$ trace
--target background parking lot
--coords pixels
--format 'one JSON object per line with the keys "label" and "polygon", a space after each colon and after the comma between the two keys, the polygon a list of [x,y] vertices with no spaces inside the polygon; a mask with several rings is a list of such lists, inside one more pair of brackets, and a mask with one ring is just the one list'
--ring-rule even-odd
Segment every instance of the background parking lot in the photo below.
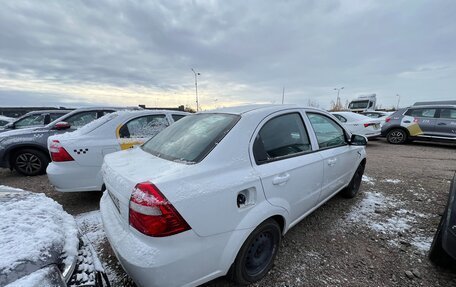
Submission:
{"label": "background parking lot", "polygon": [[[360,193],[355,199],[349,200],[336,196],[288,232],[284,239],[274,267],[267,277],[254,286],[456,286],[456,273],[434,267],[427,259],[427,253],[447,198],[450,182],[456,168],[456,145],[421,143],[414,143],[406,145],[391,145],[381,140],[370,141],[367,147],[367,166]],[[65,210],[76,217],[82,232],[86,234],[99,252],[114,286],[124,286],[133,285],[127,275],[123,272],[104,237],[98,211],[98,205],[101,192],[83,193],[57,193],[49,184],[46,176],[24,177],[5,169],[0,169],[0,184],[44,193],[64,206]],[[222,278],[204,285],[207,286],[232,286]]]}

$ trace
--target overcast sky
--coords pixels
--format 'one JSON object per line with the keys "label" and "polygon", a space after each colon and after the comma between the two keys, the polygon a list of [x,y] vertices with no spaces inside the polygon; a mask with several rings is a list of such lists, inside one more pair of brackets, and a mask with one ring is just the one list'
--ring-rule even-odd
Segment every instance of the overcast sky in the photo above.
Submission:
{"label": "overcast sky", "polygon": [[284,86],[286,103],[308,104],[309,100],[326,109],[336,97],[335,87],[345,87],[341,94],[342,101],[350,100],[361,94],[376,93],[382,107],[396,106],[400,94],[400,106],[409,105],[416,101],[456,99],[456,1],[369,1],[365,0],[289,1],[115,1],[108,0],[87,1],[2,1],[0,12],[0,106],[53,105],[76,106],[99,105],[121,105],[176,106],[182,104],[195,107],[195,92],[193,68],[200,73],[198,84],[201,107],[208,108],[247,103],[280,103]]}

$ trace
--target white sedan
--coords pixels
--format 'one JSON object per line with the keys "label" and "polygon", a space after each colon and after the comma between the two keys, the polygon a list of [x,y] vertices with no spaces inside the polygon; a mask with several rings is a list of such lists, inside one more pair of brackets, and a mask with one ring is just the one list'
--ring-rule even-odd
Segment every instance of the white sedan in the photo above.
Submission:
{"label": "white sedan", "polygon": [[279,248],[282,235],[314,210],[339,192],[346,197],[354,197],[358,192],[366,161],[364,145],[368,142],[365,137],[351,134],[333,116],[321,110],[290,105],[262,105],[229,108],[187,116],[148,141],[139,148],[106,155],[102,171],[106,189],[100,202],[100,206],[104,229],[111,245],[122,265],[138,286],[195,286],[227,274],[238,284],[248,284],[262,279],[271,268]]}
{"label": "white sedan", "polygon": [[114,152],[132,148],[143,143],[171,124],[189,114],[184,112],[164,110],[146,110],[144,111],[121,111],[112,113],[92,122],[73,132],[49,137],[48,142],[48,147],[52,161],[47,168],[47,174],[50,182],[57,191],[65,192],[86,191],[99,191],[103,189],[103,180],[100,171],[104,155]]}
{"label": "white sedan", "polygon": [[355,134],[363,135],[368,138],[375,138],[381,136],[381,120],[372,118],[359,114],[351,112],[331,112],[349,131]]}

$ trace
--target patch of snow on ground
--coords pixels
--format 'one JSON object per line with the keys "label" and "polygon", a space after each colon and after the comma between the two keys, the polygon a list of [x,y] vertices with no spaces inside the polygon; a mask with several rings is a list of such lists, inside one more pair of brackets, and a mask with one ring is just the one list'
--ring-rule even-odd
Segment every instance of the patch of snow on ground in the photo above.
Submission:
{"label": "patch of snow on ground", "polygon": [[14,192],[23,191],[22,189],[16,188],[11,187],[3,185],[0,185],[0,192]]}
{"label": "patch of snow on ground", "polygon": [[412,246],[413,246],[420,251],[424,252],[423,253],[427,252],[430,248],[432,243],[432,237],[419,236],[414,238],[413,238],[411,242],[410,242]]}
{"label": "patch of snow on ground", "polygon": [[[92,245],[99,259],[102,260],[101,255],[103,252],[103,243],[107,241],[106,235],[103,229],[100,211],[98,210],[77,215],[75,218],[79,228],[82,234],[86,236],[86,237]],[[111,283],[112,284],[119,281],[120,276],[109,266],[107,262],[102,262],[103,267]]]}
{"label": "patch of snow on ground", "polygon": [[375,179],[366,175],[363,175],[362,178],[362,182],[364,182],[368,184],[373,185],[375,184]]}
{"label": "patch of snow on ground", "polygon": [[386,179],[384,180],[383,181],[383,182],[397,184],[402,182],[401,180],[397,179]]}

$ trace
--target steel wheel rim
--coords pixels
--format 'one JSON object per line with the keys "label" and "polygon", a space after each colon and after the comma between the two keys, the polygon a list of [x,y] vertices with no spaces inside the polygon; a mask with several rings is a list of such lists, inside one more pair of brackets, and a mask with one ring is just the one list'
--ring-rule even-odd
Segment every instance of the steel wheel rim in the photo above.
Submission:
{"label": "steel wheel rim", "polygon": [[394,131],[390,134],[390,138],[389,136],[391,142],[396,143],[402,142],[404,138],[404,134],[400,131]]}
{"label": "steel wheel rim", "polygon": [[274,253],[275,248],[274,235],[268,231],[264,231],[255,238],[251,244],[246,256],[245,267],[246,273],[250,276],[256,276],[264,271],[267,267],[271,261]]}
{"label": "steel wheel rim", "polygon": [[18,169],[22,172],[28,174],[32,174],[38,172],[41,168],[42,164],[40,159],[39,158],[39,157],[34,154],[30,153],[22,153],[16,157],[15,164]]}

